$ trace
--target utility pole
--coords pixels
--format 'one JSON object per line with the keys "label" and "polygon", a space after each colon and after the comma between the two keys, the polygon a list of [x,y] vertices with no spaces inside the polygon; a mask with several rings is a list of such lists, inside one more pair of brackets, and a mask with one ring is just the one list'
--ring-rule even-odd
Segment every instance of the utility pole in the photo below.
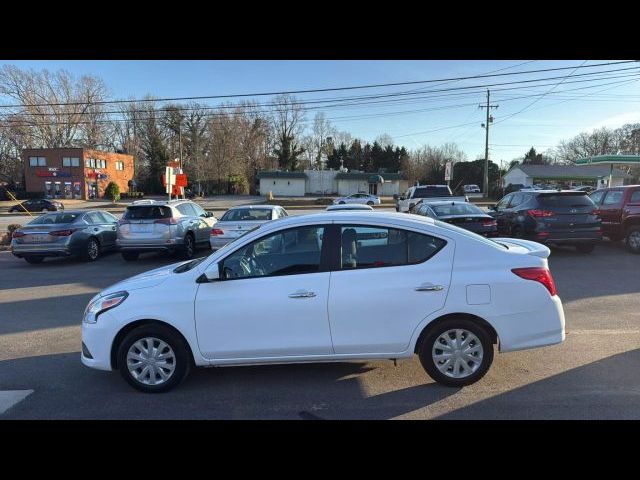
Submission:
{"label": "utility pole", "polygon": [[486,105],[479,105],[479,108],[487,108],[486,117],[486,122],[481,125],[485,130],[485,163],[484,172],[483,193],[484,197],[488,199],[489,181],[488,176],[488,172],[489,140],[489,125],[493,122],[493,118],[490,114],[490,110],[493,108],[498,108],[498,105],[490,105],[490,92],[491,91],[487,90],[487,100]]}

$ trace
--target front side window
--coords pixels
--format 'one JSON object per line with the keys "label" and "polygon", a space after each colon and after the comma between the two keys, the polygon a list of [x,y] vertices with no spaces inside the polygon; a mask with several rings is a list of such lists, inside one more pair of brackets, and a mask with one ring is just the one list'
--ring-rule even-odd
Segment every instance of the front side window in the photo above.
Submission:
{"label": "front side window", "polygon": [[99,212],[91,212],[85,215],[85,219],[87,223],[92,224],[94,225],[103,223],[103,220]]}
{"label": "front side window", "polygon": [[636,204],[640,203],[640,190],[636,190],[631,195],[629,203],[632,204]]}
{"label": "front side window", "polygon": [[312,226],[305,226],[276,232],[261,238],[239,249],[230,255],[221,262],[221,279],[233,279],[315,273],[320,271],[320,261],[324,231],[324,227]]}
{"label": "front side window", "polygon": [[176,208],[182,215],[187,216],[197,216],[197,215],[194,209],[191,204],[187,203],[184,203],[177,206]]}
{"label": "front side window", "polygon": [[622,204],[623,192],[618,190],[613,191],[609,191],[605,197],[602,205],[611,207],[618,206]]}
{"label": "front side window", "polygon": [[600,204],[606,192],[607,191],[597,191],[590,195],[591,200],[596,204]]}
{"label": "front side window", "polygon": [[513,196],[512,194],[506,196],[501,200],[500,200],[496,206],[496,210],[500,211],[506,209],[509,203]]}
{"label": "front side window", "polygon": [[355,225],[341,227],[341,270],[408,265],[426,261],[444,247],[447,241],[424,234],[392,228],[374,226]]}

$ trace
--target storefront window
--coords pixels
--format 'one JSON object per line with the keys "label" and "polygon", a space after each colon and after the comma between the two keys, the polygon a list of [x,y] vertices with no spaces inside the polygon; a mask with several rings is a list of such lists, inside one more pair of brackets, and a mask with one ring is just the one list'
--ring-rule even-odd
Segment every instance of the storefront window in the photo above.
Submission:
{"label": "storefront window", "polygon": [[73,194],[75,199],[80,199],[81,197],[81,193],[80,189],[81,183],[79,182],[74,182],[73,185]]}
{"label": "storefront window", "polygon": [[54,197],[56,198],[60,198],[61,196],[61,182],[55,182],[54,187],[55,185],[55,190]]}
{"label": "storefront window", "polygon": [[45,198],[52,198],[53,193],[52,190],[52,184],[50,181],[46,181],[48,182],[45,182],[45,188],[44,195],[45,193]]}

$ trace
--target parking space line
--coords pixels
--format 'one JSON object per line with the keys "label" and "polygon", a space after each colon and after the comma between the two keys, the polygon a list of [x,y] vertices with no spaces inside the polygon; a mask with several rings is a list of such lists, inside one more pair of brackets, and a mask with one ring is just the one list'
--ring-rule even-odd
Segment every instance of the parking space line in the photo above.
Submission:
{"label": "parking space line", "polygon": [[11,408],[28,397],[35,390],[10,390],[6,391],[0,391],[0,416],[6,412]]}

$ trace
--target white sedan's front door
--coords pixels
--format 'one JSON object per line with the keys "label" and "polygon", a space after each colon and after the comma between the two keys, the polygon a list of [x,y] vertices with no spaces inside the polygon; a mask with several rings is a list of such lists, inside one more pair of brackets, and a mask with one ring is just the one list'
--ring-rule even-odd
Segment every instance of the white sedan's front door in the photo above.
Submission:
{"label": "white sedan's front door", "polygon": [[331,355],[333,351],[327,315],[327,307],[330,273],[320,269],[321,242],[323,227],[297,227],[269,235],[235,251],[221,261],[223,279],[199,285],[195,303],[195,313],[198,341],[201,352],[206,358],[243,360]]}

